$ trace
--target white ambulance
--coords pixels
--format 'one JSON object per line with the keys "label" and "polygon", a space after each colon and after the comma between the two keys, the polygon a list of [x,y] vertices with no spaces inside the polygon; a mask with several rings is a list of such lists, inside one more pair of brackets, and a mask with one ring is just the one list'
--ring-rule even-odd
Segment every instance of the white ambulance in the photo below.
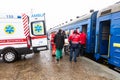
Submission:
{"label": "white ambulance", "polygon": [[32,13],[29,18],[30,22],[30,31],[31,41],[32,47],[34,52],[37,53],[40,51],[47,50],[48,48],[47,35],[46,31],[45,18],[45,13]]}
{"label": "white ambulance", "polygon": [[32,50],[30,42],[30,36],[28,24],[28,19],[27,15],[24,14],[20,15],[2,15],[4,14],[0,15],[0,55],[4,61],[9,63],[14,61],[18,59],[16,58],[18,58],[23,54],[27,54],[32,52]]}

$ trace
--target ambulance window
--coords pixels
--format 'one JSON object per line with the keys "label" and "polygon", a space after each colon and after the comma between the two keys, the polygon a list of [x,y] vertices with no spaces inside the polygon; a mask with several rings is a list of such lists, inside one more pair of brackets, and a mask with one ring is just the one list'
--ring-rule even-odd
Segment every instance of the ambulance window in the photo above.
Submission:
{"label": "ambulance window", "polygon": [[32,22],[31,25],[32,34],[35,35],[44,35],[45,34],[45,30],[44,23],[43,21],[39,21],[35,22]]}

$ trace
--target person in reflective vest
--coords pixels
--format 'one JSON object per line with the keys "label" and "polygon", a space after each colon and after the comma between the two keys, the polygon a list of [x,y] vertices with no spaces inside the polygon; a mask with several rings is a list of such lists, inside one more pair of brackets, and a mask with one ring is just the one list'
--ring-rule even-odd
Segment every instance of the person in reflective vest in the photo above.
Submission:
{"label": "person in reflective vest", "polygon": [[77,56],[79,49],[80,40],[80,36],[78,32],[76,31],[78,30],[74,30],[73,32],[74,33],[70,35],[68,40],[70,44],[70,58],[69,59],[71,63],[73,56],[74,58],[74,62],[77,62]]}
{"label": "person in reflective vest", "polygon": [[55,32],[52,32],[51,36],[51,40],[52,52],[52,56],[55,56],[56,48],[56,46],[54,42]]}
{"label": "person in reflective vest", "polygon": [[86,43],[86,35],[84,31],[82,31],[80,35],[80,45],[81,45],[80,49],[81,47],[80,51],[80,55],[83,56],[84,54],[84,50]]}

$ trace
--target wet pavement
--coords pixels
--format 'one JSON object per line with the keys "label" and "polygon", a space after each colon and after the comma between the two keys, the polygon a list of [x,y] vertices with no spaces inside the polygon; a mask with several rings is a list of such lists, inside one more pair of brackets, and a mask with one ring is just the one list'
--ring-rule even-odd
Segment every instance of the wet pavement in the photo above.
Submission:
{"label": "wet pavement", "polygon": [[67,55],[63,55],[63,57],[60,61],[59,63],[56,63],[55,57],[52,57],[49,50],[47,51],[42,51],[39,53],[27,55],[25,59],[20,60],[13,63],[5,63],[0,60],[0,80],[120,80],[120,74],[111,70],[104,66],[101,67],[101,65],[94,62],[86,58],[82,57],[78,57],[77,60],[78,60],[77,63],[72,62],[71,64],[69,61],[69,56]]}

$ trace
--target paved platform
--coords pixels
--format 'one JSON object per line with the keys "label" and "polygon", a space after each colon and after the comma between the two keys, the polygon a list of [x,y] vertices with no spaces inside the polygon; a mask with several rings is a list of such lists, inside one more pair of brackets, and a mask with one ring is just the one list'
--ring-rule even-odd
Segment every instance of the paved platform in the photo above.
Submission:
{"label": "paved platform", "polygon": [[33,54],[35,53],[26,56],[26,59],[23,59],[13,63],[7,64],[9,63],[4,63],[4,62],[0,60],[0,80],[120,80],[120,75],[119,73],[112,70],[103,65],[97,63],[87,58],[83,57],[78,57],[77,60],[78,60],[77,63],[72,62],[69,62],[69,57],[67,54],[66,57],[63,53],[63,57],[58,64],[57,62],[56,64],[56,58],[51,56],[51,51],[49,50],[46,51],[42,51],[39,53]]}

